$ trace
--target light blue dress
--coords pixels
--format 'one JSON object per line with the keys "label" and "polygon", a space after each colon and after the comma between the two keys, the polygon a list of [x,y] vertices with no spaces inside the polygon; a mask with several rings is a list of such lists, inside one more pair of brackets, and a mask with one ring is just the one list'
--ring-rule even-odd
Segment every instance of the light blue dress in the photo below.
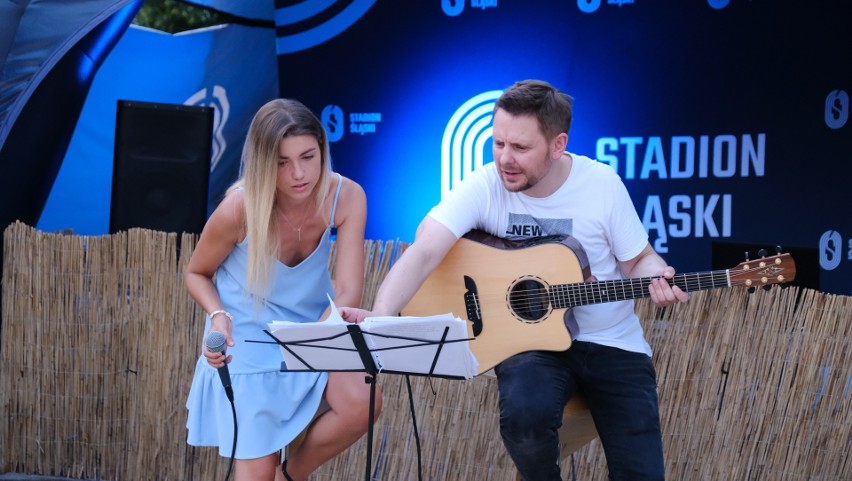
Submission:
{"label": "light blue dress", "polygon": [[[253,459],[274,453],[290,443],[311,421],[320,404],[327,381],[327,373],[289,373],[280,371],[283,358],[278,344],[251,343],[246,341],[272,341],[265,331],[270,320],[285,320],[299,322],[316,322],[328,305],[327,293],[334,297],[328,266],[334,215],[342,181],[340,177],[332,209],[332,224],[325,230],[317,247],[310,256],[292,268],[277,261],[273,269],[269,299],[259,306],[246,293],[246,276],[248,256],[247,238],[238,244],[217,270],[215,284],[224,307],[233,317],[232,336],[236,345],[227,349],[227,354],[234,356],[228,367],[234,394],[238,436],[235,459]],[[207,363],[202,354],[198,360],[186,405],[187,409],[188,444],[196,446],[219,446],[220,456],[230,457],[233,443],[233,414],[217,371]],[[210,320],[208,316],[204,332],[209,332]]]}

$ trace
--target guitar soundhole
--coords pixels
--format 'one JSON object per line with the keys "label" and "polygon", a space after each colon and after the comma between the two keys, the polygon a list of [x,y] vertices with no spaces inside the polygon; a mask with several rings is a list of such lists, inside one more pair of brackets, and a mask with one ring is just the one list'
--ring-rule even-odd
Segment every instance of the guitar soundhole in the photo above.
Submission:
{"label": "guitar soundhole", "polygon": [[548,293],[548,287],[541,279],[535,278],[525,278],[517,281],[511,288],[507,294],[507,301],[510,309],[516,318],[524,322],[531,323],[536,323],[542,321],[550,313],[551,309]]}

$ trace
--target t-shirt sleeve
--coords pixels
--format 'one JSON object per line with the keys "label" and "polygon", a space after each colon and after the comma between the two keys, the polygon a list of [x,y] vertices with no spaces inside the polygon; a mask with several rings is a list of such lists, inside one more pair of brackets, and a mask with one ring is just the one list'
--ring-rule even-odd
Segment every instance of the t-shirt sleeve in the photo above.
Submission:
{"label": "t-shirt sleeve", "polygon": [[611,189],[612,206],[610,220],[611,245],[613,253],[619,261],[629,260],[639,255],[648,243],[648,235],[638,215],[635,207],[624,184],[617,175],[613,174]]}
{"label": "t-shirt sleeve", "polygon": [[479,169],[468,176],[448,193],[444,199],[431,209],[427,215],[450,230],[459,238],[471,230],[481,227],[483,215],[489,204],[489,198],[487,194],[487,182],[484,169]]}

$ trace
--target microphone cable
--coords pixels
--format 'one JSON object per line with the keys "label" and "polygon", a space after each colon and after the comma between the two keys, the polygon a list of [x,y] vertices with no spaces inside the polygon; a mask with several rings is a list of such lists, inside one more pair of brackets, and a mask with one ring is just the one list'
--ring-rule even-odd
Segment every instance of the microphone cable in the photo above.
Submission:
{"label": "microphone cable", "polygon": [[229,398],[229,401],[231,406],[233,421],[233,429],[234,433],[233,440],[232,449],[227,470],[225,477],[225,481],[228,481],[230,478],[235,457],[235,453],[237,441],[237,431],[238,427],[235,406],[232,394]]}
{"label": "microphone cable", "polygon": [[[238,436],[238,426],[235,406],[233,389],[231,383],[227,363],[222,367],[217,369],[225,391],[226,396],[231,406],[233,422],[233,441],[231,453],[227,470],[225,477],[225,481],[230,478],[235,458],[235,454]],[[217,331],[210,331],[205,338],[204,342],[207,349],[212,352],[221,352],[224,356],[226,348],[226,340],[224,335]]]}

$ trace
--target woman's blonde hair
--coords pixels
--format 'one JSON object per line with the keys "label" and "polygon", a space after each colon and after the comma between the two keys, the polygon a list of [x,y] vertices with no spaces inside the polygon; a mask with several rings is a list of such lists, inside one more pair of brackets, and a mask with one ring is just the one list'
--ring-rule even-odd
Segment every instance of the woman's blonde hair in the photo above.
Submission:
{"label": "woman's blonde hair", "polygon": [[229,188],[228,192],[242,188],[245,210],[245,225],[248,241],[248,253],[247,286],[250,293],[257,298],[264,298],[268,293],[272,264],[279,259],[278,217],[275,212],[277,197],[276,185],[280,142],[287,137],[309,135],[315,137],[320,147],[321,163],[321,173],[313,194],[317,212],[322,213],[331,182],[331,163],[326,132],[317,117],[302,103],[291,99],[275,99],[262,106],[252,120],[242,152],[240,178]]}

